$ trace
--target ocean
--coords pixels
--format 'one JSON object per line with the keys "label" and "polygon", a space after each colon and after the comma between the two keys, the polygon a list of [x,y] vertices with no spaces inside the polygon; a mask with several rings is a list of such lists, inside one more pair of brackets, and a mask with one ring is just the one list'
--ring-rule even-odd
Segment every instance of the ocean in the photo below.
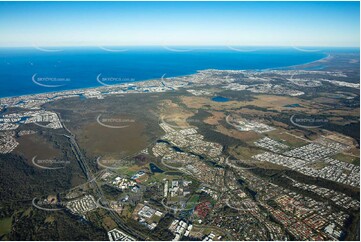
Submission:
{"label": "ocean", "polygon": [[291,48],[262,48],[258,49],[250,48],[216,47],[212,48],[186,47],[154,47],[106,48],[102,47],[72,48],[37,48],[0,48],[0,97],[6,97],[23,95],[101,86],[99,80],[107,85],[155,79],[192,74],[200,70],[209,69],[232,70],[256,70],[280,68],[312,62],[327,56],[326,51],[307,51]]}

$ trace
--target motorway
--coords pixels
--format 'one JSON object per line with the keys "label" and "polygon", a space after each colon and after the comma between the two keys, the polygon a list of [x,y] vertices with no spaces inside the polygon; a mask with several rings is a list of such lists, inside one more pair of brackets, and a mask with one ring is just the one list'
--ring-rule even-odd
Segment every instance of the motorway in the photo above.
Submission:
{"label": "motorway", "polygon": [[[97,182],[87,162],[87,160],[84,156],[76,140],[76,136],[62,123],[64,128],[70,135],[63,135],[69,139],[73,152],[79,164],[87,179],[87,181],[94,190],[99,198],[103,201],[107,201],[101,188]],[[113,220],[118,226],[122,230],[138,240],[144,240],[149,236],[145,236],[141,233],[127,226],[117,213],[110,208],[106,210],[110,216]],[[60,121],[60,113],[58,113]],[[107,203],[105,203],[105,206],[108,206]]]}

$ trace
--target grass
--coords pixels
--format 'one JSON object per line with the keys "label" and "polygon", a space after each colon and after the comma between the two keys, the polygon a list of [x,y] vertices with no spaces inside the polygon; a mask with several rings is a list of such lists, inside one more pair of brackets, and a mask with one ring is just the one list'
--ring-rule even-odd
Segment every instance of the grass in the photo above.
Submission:
{"label": "grass", "polygon": [[131,176],[133,176],[137,171],[142,170],[143,167],[135,165],[130,167],[125,166],[119,167],[120,168],[116,169],[117,173],[124,175]]}
{"label": "grass", "polygon": [[198,203],[198,201],[200,197],[199,195],[195,194],[187,201],[187,204],[186,209],[192,209],[194,206],[197,201]]}
{"label": "grass", "polygon": [[334,155],[332,158],[345,162],[354,164],[355,165],[359,165],[360,161],[359,159],[352,156],[347,155],[341,153]]}
{"label": "grass", "polygon": [[46,216],[45,223],[53,223],[55,220],[56,219],[52,216],[48,216],[47,218]]}
{"label": "grass", "polygon": [[11,231],[12,223],[12,217],[6,217],[8,218],[4,218],[0,220],[0,236],[6,235],[7,234]]}
{"label": "grass", "polygon": [[312,167],[316,169],[316,170],[320,170],[325,167],[329,165],[328,164],[324,162],[315,162],[317,163],[314,163],[310,166]]}
{"label": "grass", "polygon": [[230,151],[231,155],[233,153],[236,158],[244,160],[249,160],[253,158],[251,157],[264,151],[262,150],[257,148],[249,147],[243,147],[239,146],[239,147],[234,148]]}
{"label": "grass", "polygon": [[268,132],[267,135],[268,137],[273,139],[277,141],[285,144],[293,148],[299,147],[307,144],[308,143],[303,140],[295,137],[284,132],[286,132],[287,131],[273,130],[275,131]]}
{"label": "grass", "polygon": [[356,158],[352,161],[352,163],[353,165],[360,166],[360,159]]}
{"label": "grass", "polygon": [[[184,178],[182,176],[169,174],[164,172],[165,173],[156,173],[151,175],[150,179],[148,179],[147,183],[157,182],[162,183],[164,183],[163,179],[167,179],[170,183],[173,180],[179,180]],[[182,175],[181,172],[180,175]]]}

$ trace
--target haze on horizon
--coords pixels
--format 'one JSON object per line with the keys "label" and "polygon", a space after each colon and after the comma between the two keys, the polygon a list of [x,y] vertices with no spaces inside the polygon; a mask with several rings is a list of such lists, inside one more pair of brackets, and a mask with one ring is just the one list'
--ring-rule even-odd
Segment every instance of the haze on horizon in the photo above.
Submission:
{"label": "haze on horizon", "polygon": [[176,45],[213,46],[222,45],[231,46],[235,45],[252,46],[280,46],[359,47],[360,37],[360,2],[355,2],[0,2],[0,47],[35,46],[91,46],[96,45],[139,46],[152,45],[171,46]]}

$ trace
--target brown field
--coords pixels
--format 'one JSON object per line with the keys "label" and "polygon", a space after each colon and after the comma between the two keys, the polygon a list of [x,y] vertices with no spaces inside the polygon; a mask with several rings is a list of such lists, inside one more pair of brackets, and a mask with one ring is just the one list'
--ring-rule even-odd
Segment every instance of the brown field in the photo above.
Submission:
{"label": "brown field", "polygon": [[203,108],[207,105],[211,107],[211,109],[215,110],[234,109],[240,108],[249,105],[251,105],[272,110],[280,111],[285,110],[290,110],[290,109],[284,106],[297,103],[304,107],[296,107],[291,110],[297,111],[309,111],[311,112],[316,111],[319,105],[312,104],[308,102],[295,97],[282,96],[268,95],[254,95],[255,100],[249,101],[231,101],[222,103],[218,102],[215,102],[208,98],[191,96],[192,97],[184,96],[181,97],[182,102],[188,107],[191,108],[199,109]]}
{"label": "brown field", "polygon": [[195,114],[182,108],[177,104],[173,102],[170,100],[164,100],[166,101],[162,102],[161,109],[161,119],[165,122],[175,126],[179,126],[181,128],[186,128],[191,126],[187,123],[187,118],[189,118]]}
{"label": "brown field", "polygon": [[339,117],[331,117],[327,119],[329,120],[328,121],[331,123],[339,125],[346,125],[351,123],[353,122],[343,119],[345,118]]}
{"label": "brown field", "polygon": [[205,119],[203,122],[212,125],[216,125],[216,129],[215,130],[225,135],[241,140],[246,142],[253,141],[254,141],[262,137],[261,135],[255,132],[251,131],[240,131],[232,127],[231,128],[227,128],[222,125],[218,124],[221,120],[225,120],[226,115],[222,112],[209,112],[213,115]]}
{"label": "brown field", "polygon": [[278,121],[272,120],[272,126],[284,128],[288,128],[289,126],[286,124]]}
{"label": "brown field", "polygon": [[161,101],[157,95],[143,94],[130,94],[121,96],[111,96],[101,100],[88,99],[82,100],[75,98],[57,101],[49,104],[47,108],[51,110],[55,110],[61,114],[61,118],[68,121],[64,123],[69,130],[76,135],[77,142],[87,157],[91,158],[104,157],[107,159],[119,159],[139,152],[148,146],[158,138],[163,132],[158,124],[160,111],[158,106]]}
{"label": "brown field", "polygon": [[343,135],[339,133],[327,131],[323,131],[327,133],[327,135],[325,137],[328,139],[334,140],[334,141],[348,145],[352,147],[356,142],[353,138]]}
{"label": "brown field", "polygon": [[212,116],[210,116],[203,121],[205,123],[212,125],[218,125],[220,120],[224,120],[226,116],[225,115],[223,112],[208,112],[212,114]]}
{"label": "brown field", "polygon": [[358,148],[350,148],[352,149],[348,150],[348,153],[353,155],[359,158],[360,158],[360,149]]}
{"label": "brown field", "polygon": [[32,165],[32,158],[37,155],[37,159],[51,159],[60,158],[61,154],[61,151],[52,146],[52,144],[48,142],[42,137],[38,134],[32,134],[30,135],[25,135],[18,138],[17,140],[20,144],[15,148],[14,152],[24,156],[28,162],[28,163]]}
{"label": "brown field", "polygon": [[348,116],[359,117],[360,113],[360,109],[359,108],[355,108],[349,109],[345,108],[342,110],[328,110],[326,111],[318,110],[318,113],[325,115],[336,116]]}
{"label": "brown field", "polygon": [[337,99],[325,97],[316,97],[318,98],[314,98],[313,101],[317,103],[332,104],[337,103],[338,101]]}
{"label": "brown field", "polygon": [[247,108],[243,108],[239,110],[235,110],[234,112],[241,115],[241,114],[245,114],[254,115],[261,117],[268,116],[275,116],[279,114],[269,111],[264,111],[252,109]]}
{"label": "brown field", "polygon": [[263,150],[253,147],[243,147],[237,146],[239,147],[234,147],[230,148],[229,153],[238,159],[243,160],[251,160],[252,156],[265,152]]}
{"label": "brown field", "polygon": [[305,101],[295,97],[282,96],[268,95],[257,95],[255,100],[249,102],[248,101],[246,105],[252,105],[273,110],[281,111],[284,110],[289,110],[289,108],[283,106],[290,105],[296,103],[297,103],[305,107],[298,107],[292,108],[292,110],[297,111],[305,111],[309,108],[306,107],[309,107],[309,103]]}
{"label": "brown field", "polygon": [[243,141],[248,142],[252,142],[257,140],[263,137],[262,135],[257,133],[253,131],[240,131],[232,127],[233,128],[228,129],[223,126],[219,125],[218,125],[216,129],[219,132],[226,135]]}
{"label": "brown field", "polygon": [[[92,156],[104,156],[111,157],[115,159],[123,157],[140,151],[145,148],[149,145],[147,137],[145,134],[145,127],[142,123],[137,121],[131,124],[125,128],[112,128],[104,127],[99,124],[95,120],[95,122],[85,125],[75,131],[80,146],[85,149],[88,154]],[[94,116],[94,121],[96,118]]]}
{"label": "brown field", "polygon": [[281,170],[286,170],[290,168],[288,168],[283,166],[268,162],[256,162],[255,165],[256,166],[263,169]]}
{"label": "brown field", "polygon": [[[325,98],[317,98],[310,101],[304,100],[296,97],[269,95],[254,95],[255,100],[249,101],[231,101],[222,103],[213,101],[210,99],[205,97],[189,96],[181,96],[181,100],[187,107],[195,109],[210,109],[216,111],[230,110],[242,114],[253,114],[261,116],[266,115],[268,116],[273,115],[277,115],[277,113],[266,112],[261,110],[243,109],[243,107],[250,105],[277,111],[294,111],[303,112],[309,114],[318,114],[334,116],[359,116],[360,109],[356,108],[339,110],[337,109],[330,109],[329,105],[339,101],[335,99]],[[297,103],[301,105],[301,107],[288,108],[284,106],[290,105]]]}
{"label": "brown field", "polygon": [[322,162],[317,162],[312,164],[308,167],[310,167],[318,170],[320,170],[328,165],[326,164],[328,163]]}
{"label": "brown field", "polygon": [[303,137],[299,134],[296,135],[301,137],[300,138],[296,138],[298,137],[292,135],[290,132],[288,134],[286,131],[282,131],[278,129],[278,130],[271,131],[267,133],[267,136],[277,141],[279,141],[288,145],[291,147],[299,147],[307,144],[307,142],[301,138]]}
{"label": "brown field", "polygon": [[110,230],[116,227],[118,225],[109,217],[103,217],[103,224],[107,230]]}
{"label": "brown field", "polygon": [[241,106],[240,102],[235,101],[231,101],[223,103],[219,102],[215,102],[208,98],[193,96],[183,96],[182,95],[181,100],[188,108],[197,109],[202,109],[206,107],[207,105],[210,106],[210,109],[220,111],[226,109],[232,109],[241,107]]}

